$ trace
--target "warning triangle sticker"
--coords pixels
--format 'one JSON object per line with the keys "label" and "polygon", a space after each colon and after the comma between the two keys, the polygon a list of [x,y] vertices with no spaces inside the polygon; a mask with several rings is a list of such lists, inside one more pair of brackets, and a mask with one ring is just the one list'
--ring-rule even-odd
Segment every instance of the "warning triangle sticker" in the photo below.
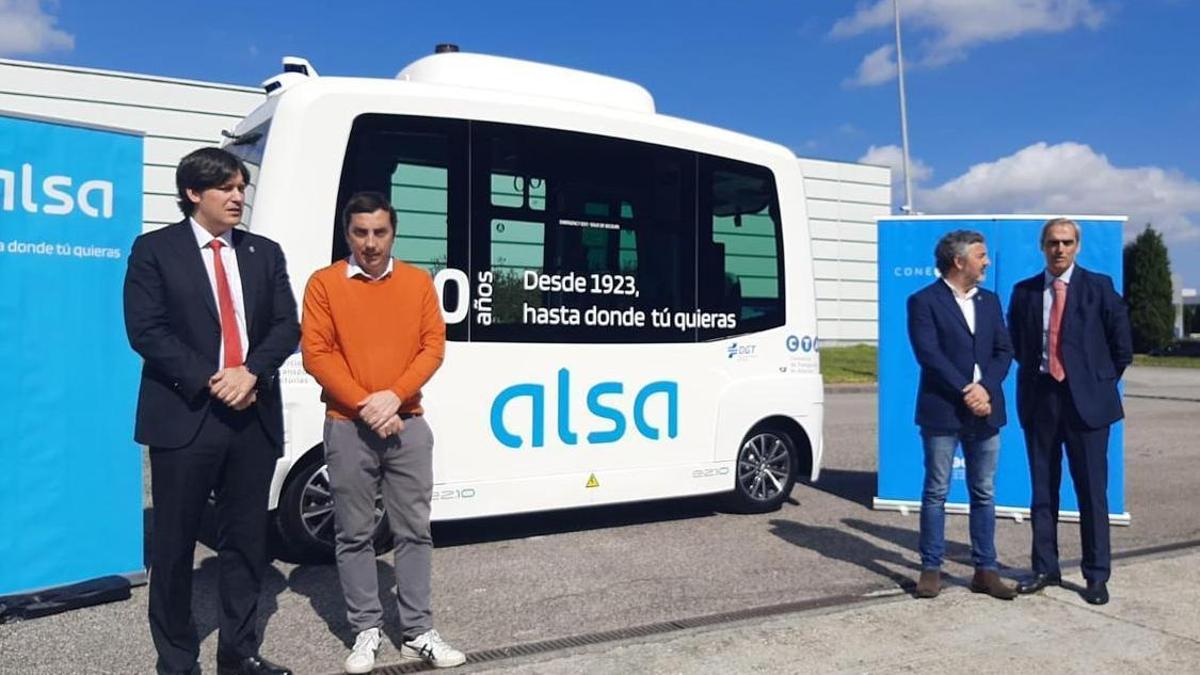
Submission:
{"label": "warning triangle sticker", "polygon": [[585,487],[588,488],[594,488],[599,487],[599,483],[594,473],[591,473],[589,477]]}

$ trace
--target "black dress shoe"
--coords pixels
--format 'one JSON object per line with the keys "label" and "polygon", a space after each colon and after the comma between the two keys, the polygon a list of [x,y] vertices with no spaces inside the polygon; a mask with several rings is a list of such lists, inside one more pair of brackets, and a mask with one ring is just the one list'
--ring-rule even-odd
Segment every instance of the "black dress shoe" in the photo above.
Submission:
{"label": "black dress shoe", "polygon": [[1020,582],[1016,589],[1019,594],[1031,594],[1039,592],[1048,586],[1055,585],[1061,585],[1061,575],[1054,575],[1039,573],[1031,577]]}
{"label": "black dress shoe", "polygon": [[1090,604],[1095,605],[1103,605],[1109,602],[1109,596],[1105,582],[1095,582],[1089,581],[1086,588],[1081,594],[1084,600]]}
{"label": "black dress shoe", "polygon": [[218,662],[218,675],[292,675],[292,671],[285,667],[273,663],[257,655],[244,658],[236,662],[224,663]]}

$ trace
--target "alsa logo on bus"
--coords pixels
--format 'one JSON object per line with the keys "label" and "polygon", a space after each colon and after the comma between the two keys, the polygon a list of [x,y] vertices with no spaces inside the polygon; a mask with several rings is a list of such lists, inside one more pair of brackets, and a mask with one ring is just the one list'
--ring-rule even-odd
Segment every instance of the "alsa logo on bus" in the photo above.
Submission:
{"label": "alsa logo on bus", "polygon": [[[545,426],[546,386],[534,383],[524,383],[507,387],[496,396],[491,407],[490,422],[493,435],[503,445],[510,448],[522,448],[526,439],[504,425],[504,411],[515,399],[528,398],[532,406],[530,433],[530,447],[543,447],[545,443]],[[587,392],[587,409],[593,419],[606,420],[612,424],[610,429],[593,431],[586,433],[586,442],[590,444],[614,443],[624,437],[627,427],[627,417],[615,398],[625,393],[622,382],[608,381],[595,384]],[[634,395],[631,411],[635,428],[644,437],[651,440],[660,440],[662,428],[651,425],[647,418],[647,406],[653,397],[664,397],[666,405],[666,436],[671,439],[678,436],[678,406],[679,388],[677,382],[664,380],[647,383]],[[564,367],[557,373],[557,434],[562,444],[575,445],[579,442],[578,435],[572,428],[570,413],[571,405],[570,371]]]}
{"label": "alsa logo on bus", "polygon": [[52,202],[40,204],[35,200],[34,189],[36,182],[32,165],[24,163],[19,174],[11,170],[0,169],[0,202],[4,211],[16,211],[16,194],[20,193],[22,210],[31,213],[43,213],[49,215],[66,215],[72,213],[76,207],[84,214],[93,218],[111,218],[113,213],[113,182],[101,180],[89,180],[80,184],[77,190],[72,191],[73,178],[63,175],[50,175],[41,180],[41,195]]}

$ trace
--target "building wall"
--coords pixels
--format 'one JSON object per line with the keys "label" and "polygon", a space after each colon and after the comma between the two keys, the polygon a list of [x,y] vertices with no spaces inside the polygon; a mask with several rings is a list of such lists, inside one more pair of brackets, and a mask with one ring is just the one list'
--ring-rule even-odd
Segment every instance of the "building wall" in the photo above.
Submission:
{"label": "building wall", "polygon": [[891,189],[890,170],[885,167],[803,158],[799,162],[804,173],[814,261],[819,337],[823,344],[875,343],[878,338],[877,217],[891,215]]}
{"label": "building wall", "polygon": [[21,61],[0,59],[0,111],[38,116],[139,131],[145,133],[143,218],[145,230],[178,221],[182,217],[175,203],[174,169],[183,155],[201,146],[218,144],[223,130],[231,130],[241,118],[264,100],[265,96],[261,89]]}
{"label": "building wall", "polygon": [[[140,131],[145,134],[143,228],[152,229],[177,221],[180,215],[175,203],[174,170],[181,156],[200,146],[219,144],[222,130],[228,130],[265,98],[261,89],[222,84],[4,59],[0,59],[0,111],[55,118]],[[890,174],[887,168],[831,161],[801,158],[811,225],[816,285],[819,338],[827,344],[877,341],[876,217],[890,214]]]}

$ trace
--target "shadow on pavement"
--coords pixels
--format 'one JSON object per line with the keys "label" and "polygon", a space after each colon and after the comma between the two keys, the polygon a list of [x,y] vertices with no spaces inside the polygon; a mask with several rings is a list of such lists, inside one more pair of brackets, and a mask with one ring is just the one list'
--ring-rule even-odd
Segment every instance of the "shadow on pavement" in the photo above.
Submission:
{"label": "shadow on pavement", "polygon": [[[903,549],[914,552],[918,557],[919,531],[915,528],[902,528],[851,518],[845,518],[841,522],[848,527],[878,539],[890,542]],[[949,561],[957,562],[970,566],[972,563],[970,546],[947,538],[945,542],[945,551],[944,558]]]}
{"label": "shadow on pavement", "polygon": [[[331,633],[341,640],[348,649],[354,644],[355,634],[346,617],[346,606],[344,602],[336,566],[329,565],[303,565],[295,567],[288,577],[286,583],[288,589],[308,599],[310,607],[326,625]],[[402,642],[395,590],[394,566],[378,558],[376,565],[380,601],[383,609],[384,632],[396,646]]]}
{"label": "shadow on pavement", "polygon": [[[218,558],[211,555],[200,561],[200,566],[193,571],[193,589],[192,610],[198,636],[201,642],[208,636],[218,630],[220,599],[218,588]],[[268,622],[278,609],[277,597],[287,589],[287,584],[282,574],[272,566],[268,565],[264,569],[257,615],[257,628],[260,639],[264,633]]]}
{"label": "shadow on pavement", "polygon": [[432,535],[436,547],[445,547],[526,538],[532,536],[576,532],[697,518],[710,517],[722,511],[719,497],[702,496],[607,506],[601,506],[456,521],[442,521],[432,523]]}
{"label": "shadow on pavement", "polygon": [[891,581],[904,590],[911,591],[915,585],[915,579],[895,570],[891,566],[907,569],[919,574],[920,565],[899,552],[881,547],[864,538],[843,529],[809,525],[789,520],[773,519],[770,523],[772,533],[791,544],[811,550],[827,558],[853,564]]}
{"label": "shadow on pavement", "polygon": [[838,469],[823,469],[817,482],[804,482],[809,488],[821,491],[868,508],[872,507],[876,484],[877,473],[873,471],[865,471]]}

